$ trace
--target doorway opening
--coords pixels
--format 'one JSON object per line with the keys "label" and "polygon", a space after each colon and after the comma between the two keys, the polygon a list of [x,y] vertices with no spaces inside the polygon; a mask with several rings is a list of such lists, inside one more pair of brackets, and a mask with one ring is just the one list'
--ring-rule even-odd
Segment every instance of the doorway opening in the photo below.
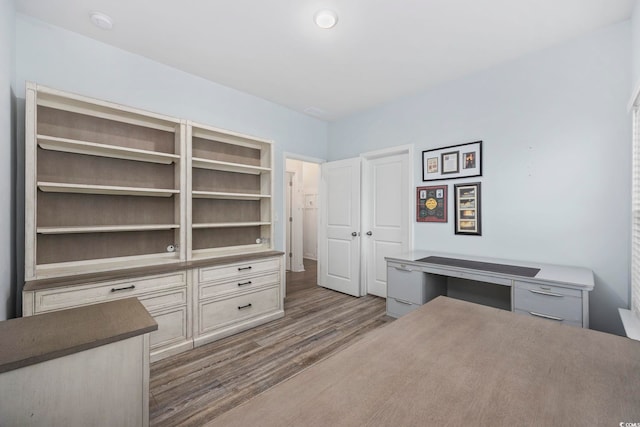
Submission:
{"label": "doorway opening", "polygon": [[305,264],[315,266],[318,255],[318,209],[320,173],[320,161],[311,160],[304,158],[299,158],[293,155],[285,155],[285,186],[284,190],[285,198],[285,220],[286,270],[292,272],[305,272]]}

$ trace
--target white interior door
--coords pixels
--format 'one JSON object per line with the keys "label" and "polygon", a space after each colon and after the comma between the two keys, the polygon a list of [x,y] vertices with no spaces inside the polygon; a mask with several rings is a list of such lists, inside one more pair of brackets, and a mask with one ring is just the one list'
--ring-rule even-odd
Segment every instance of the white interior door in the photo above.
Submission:
{"label": "white interior door", "polygon": [[355,296],[361,296],[360,277],[360,183],[361,163],[359,158],[324,163],[321,168],[319,240],[318,269],[318,281],[319,285],[341,292]]}
{"label": "white interior door", "polygon": [[363,270],[365,274],[366,292],[381,297],[386,297],[386,264],[385,257],[395,255],[410,250],[410,243],[409,184],[409,153],[403,153],[377,158],[365,159],[363,163],[363,234],[362,238],[363,252]]}

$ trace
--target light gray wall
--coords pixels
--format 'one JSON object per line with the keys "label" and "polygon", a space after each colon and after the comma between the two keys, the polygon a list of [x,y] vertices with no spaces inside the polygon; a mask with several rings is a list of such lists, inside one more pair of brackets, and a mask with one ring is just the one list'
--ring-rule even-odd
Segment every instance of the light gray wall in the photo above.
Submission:
{"label": "light gray wall", "polygon": [[640,86],[640,0],[636,0],[632,14],[631,20],[632,30],[632,89],[635,89]]}
{"label": "light gray wall", "polygon": [[[274,140],[275,144],[275,171],[283,171],[283,151],[322,159],[326,158],[328,124],[324,122],[293,111],[267,101],[180,71],[145,58],[18,14],[16,20],[16,55],[17,95],[24,99],[25,81],[31,81],[58,89],[119,103],[126,105]],[[275,173],[275,192],[273,202],[279,219],[283,218],[282,174]],[[282,221],[278,220],[275,231],[275,247],[283,250],[283,237]]]}
{"label": "light gray wall", "polygon": [[[590,309],[591,326],[596,329],[623,334],[616,307],[627,307],[629,294],[630,182],[631,121],[626,109],[631,87],[631,24],[627,21],[597,31],[552,48],[530,54],[519,59],[331,124],[329,130],[329,160],[336,160],[352,157],[364,152],[410,143],[415,145],[415,185],[425,185],[421,180],[421,151],[461,143],[483,140],[483,177],[437,182],[449,185],[450,211],[448,224],[415,223],[415,248],[539,262],[590,267],[595,272],[596,288],[591,294]],[[482,181],[482,237],[453,235],[453,183]]]}
{"label": "light gray wall", "polygon": [[15,283],[13,219],[14,206],[13,202],[14,174],[14,149],[15,131],[14,102],[12,91],[15,81],[14,52],[15,38],[15,6],[13,0],[0,0],[0,197],[4,202],[0,207],[0,321],[14,316],[14,288],[11,283]]}

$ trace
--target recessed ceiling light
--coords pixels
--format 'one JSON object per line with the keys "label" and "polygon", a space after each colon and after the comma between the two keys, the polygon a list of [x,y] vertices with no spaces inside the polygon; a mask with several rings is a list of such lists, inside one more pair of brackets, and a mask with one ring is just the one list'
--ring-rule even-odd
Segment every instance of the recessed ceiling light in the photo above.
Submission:
{"label": "recessed ceiling light", "polygon": [[111,18],[107,15],[99,12],[93,12],[90,14],[90,18],[93,24],[100,28],[104,30],[111,30],[113,27],[113,22]]}
{"label": "recessed ceiling light", "polygon": [[314,20],[316,24],[321,28],[325,29],[329,29],[335,26],[338,20],[337,13],[331,10],[324,9],[318,11],[314,16]]}

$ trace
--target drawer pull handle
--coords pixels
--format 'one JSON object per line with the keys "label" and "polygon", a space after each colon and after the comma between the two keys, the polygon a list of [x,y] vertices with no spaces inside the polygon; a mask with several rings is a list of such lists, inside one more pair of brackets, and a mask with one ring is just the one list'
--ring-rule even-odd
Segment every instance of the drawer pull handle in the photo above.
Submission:
{"label": "drawer pull handle", "polygon": [[112,287],[111,292],[116,292],[128,290],[131,290],[135,289],[135,285],[131,285],[131,286],[119,288],[113,288]]}
{"label": "drawer pull handle", "polygon": [[247,309],[245,308],[249,308],[253,305],[250,303],[248,304],[247,304],[243,306],[237,306],[238,310]]}
{"label": "drawer pull handle", "polygon": [[236,285],[241,286],[249,285],[253,282],[251,281],[246,281],[248,282],[239,283]]}
{"label": "drawer pull handle", "polygon": [[238,267],[238,271],[250,270],[253,267],[249,266],[247,267]]}
{"label": "drawer pull handle", "polygon": [[412,270],[408,268],[397,267],[393,267],[398,271],[408,272],[412,272]]}
{"label": "drawer pull handle", "polygon": [[396,301],[402,304],[408,305],[412,305],[412,303],[410,302],[405,301],[400,299],[394,298],[395,300]]}
{"label": "drawer pull handle", "polygon": [[533,312],[530,311],[529,313],[534,316],[557,321],[563,321],[564,319],[562,318],[544,314]]}
{"label": "drawer pull handle", "polygon": [[562,297],[565,295],[549,292],[539,291],[531,289],[529,289],[530,292],[542,295],[557,297]]}

